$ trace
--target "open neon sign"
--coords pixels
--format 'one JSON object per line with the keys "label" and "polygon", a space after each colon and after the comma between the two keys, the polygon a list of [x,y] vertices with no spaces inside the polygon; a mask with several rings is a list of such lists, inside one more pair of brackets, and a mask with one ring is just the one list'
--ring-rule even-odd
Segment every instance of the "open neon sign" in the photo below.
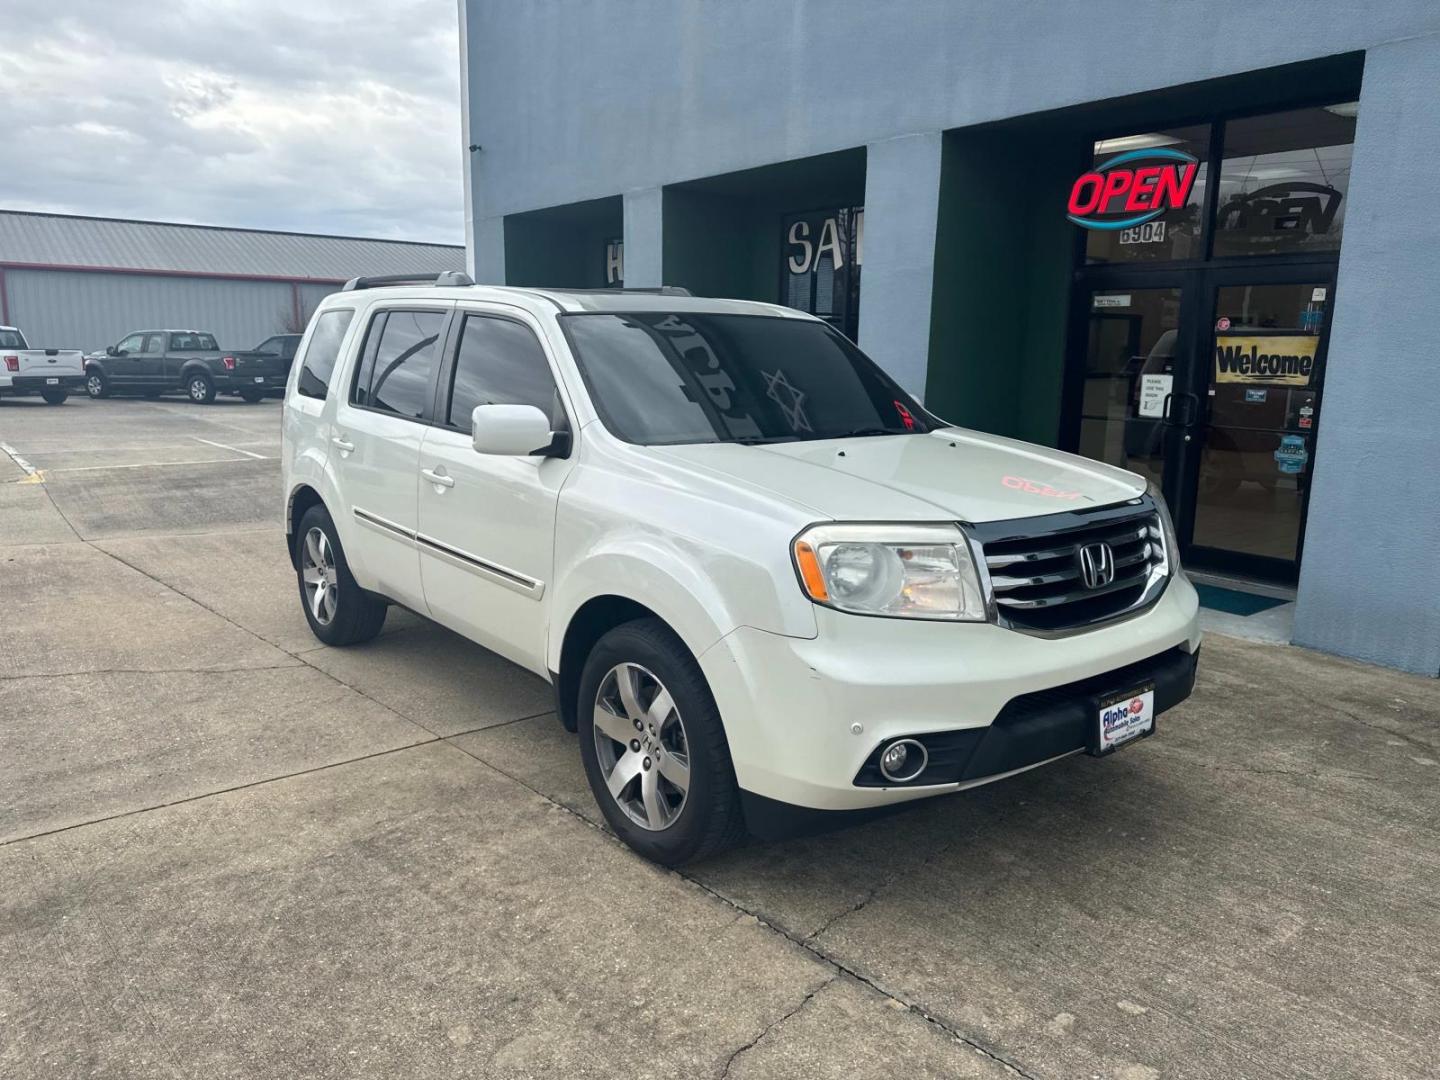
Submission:
{"label": "open neon sign", "polygon": [[1115,230],[1133,227],[1156,219],[1169,210],[1186,206],[1198,172],[1198,158],[1185,152],[1167,148],[1148,148],[1121,153],[1076,179],[1070,192],[1067,215],[1070,221],[1088,229]]}

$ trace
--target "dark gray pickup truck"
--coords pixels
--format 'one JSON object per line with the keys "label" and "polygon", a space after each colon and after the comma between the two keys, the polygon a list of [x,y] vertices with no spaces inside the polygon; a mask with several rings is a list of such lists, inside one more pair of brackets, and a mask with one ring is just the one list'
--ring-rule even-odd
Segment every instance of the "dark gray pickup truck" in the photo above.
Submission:
{"label": "dark gray pickup truck", "polygon": [[153,398],[170,391],[182,391],[195,403],[209,404],[218,393],[234,393],[248,402],[258,402],[269,391],[285,387],[288,366],[282,356],[267,352],[239,352],[219,349],[213,334],[191,330],[150,330],[131,333],[115,345],[85,357],[86,390],[91,398],[104,398],[116,394],[141,394]]}

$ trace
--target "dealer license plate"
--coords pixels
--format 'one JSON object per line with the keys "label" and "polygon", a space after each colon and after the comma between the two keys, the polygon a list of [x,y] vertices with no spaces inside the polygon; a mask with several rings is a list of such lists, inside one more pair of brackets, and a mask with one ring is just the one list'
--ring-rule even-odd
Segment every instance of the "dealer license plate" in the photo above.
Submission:
{"label": "dealer license plate", "polygon": [[253,381],[257,384],[262,384],[266,381],[264,376],[255,376]]}
{"label": "dealer license plate", "polygon": [[58,377],[49,377],[45,379],[47,385],[58,385],[60,381]]}
{"label": "dealer license plate", "polygon": [[1137,738],[1150,734],[1154,730],[1155,714],[1155,687],[1153,681],[1121,693],[1112,694],[1099,700],[1097,740],[1094,744],[1096,753],[1103,754]]}

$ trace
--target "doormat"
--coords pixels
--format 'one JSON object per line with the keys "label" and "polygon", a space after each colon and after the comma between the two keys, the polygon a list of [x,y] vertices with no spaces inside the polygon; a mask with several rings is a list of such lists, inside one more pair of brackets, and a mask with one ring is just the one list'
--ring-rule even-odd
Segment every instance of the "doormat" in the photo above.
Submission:
{"label": "doormat", "polygon": [[1200,583],[1196,583],[1194,587],[1199,595],[1200,603],[1204,607],[1242,616],[1250,616],[1288,602],[1282,599]]}

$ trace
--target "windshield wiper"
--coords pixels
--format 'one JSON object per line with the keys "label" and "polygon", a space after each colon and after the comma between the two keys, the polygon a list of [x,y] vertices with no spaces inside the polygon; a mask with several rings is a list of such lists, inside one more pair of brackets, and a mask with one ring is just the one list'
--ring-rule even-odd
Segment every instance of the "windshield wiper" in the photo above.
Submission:
{"label": "windshield wiper", "polygon": [[879,427],[863,427],[826,435],[821,438],[843,438],[911,434],[914,432],[901,431]]}

